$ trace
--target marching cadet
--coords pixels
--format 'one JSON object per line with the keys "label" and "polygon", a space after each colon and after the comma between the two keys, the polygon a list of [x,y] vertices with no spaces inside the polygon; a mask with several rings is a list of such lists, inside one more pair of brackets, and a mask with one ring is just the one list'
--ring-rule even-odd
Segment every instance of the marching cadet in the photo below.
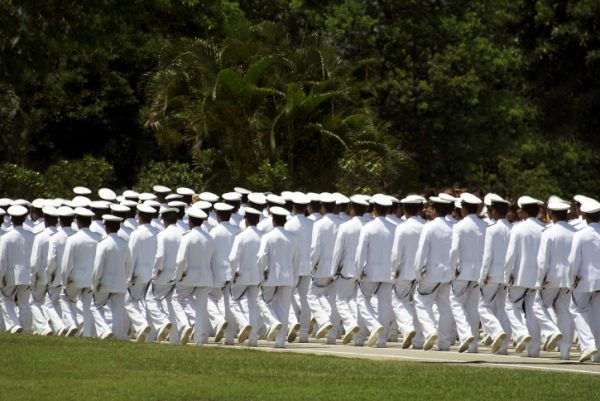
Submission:
{"label": "marching cadet", "polygon": [[[290,312],[290,329],[288,335],[288,341],[293,342],[298,334],[300,343],[307,343],[308,339],[311,317],[311,310],[308,301],[308,293],[311,280],[311,247],[312,241],[313,221],[309,220],[305,215],[307,206],[310,201],[307,196],[301,193],[294,193],[292,197],[293,209],[293,216],[285,223],[285,229],[295,235],[298,246],[300,271],[299,272],[298,282],[295,286],[294,293],[292,300],[293,307]],[[298,312],[299,319],[296,317],[294,309]]]}
{"label": "marching cadet", "polygon": [[580,362],[584,362],[594,357],[594,361],[598,361],[598,350],[600,346],[600,325],[597,320],[600,315],[600,203],[594,199],[588,198],[581,203],[581,211],[585,217],[587,226],[574,234],[569,259],[569,279],[573,290],[570,310],[574,318],[575,329],[581,349]]}
{"label": "marching cadet", "polygon": [[[190,229],[182,238],[178,249],[176,263],[177,267],[175,273],[174,280],[176,284],[175,294],[173,298],[173,305],[180,333],[180,344],[186,344],[192,333],[192,326],[194,326],[194,343],[199,344],[207,344],[210,331],[208,307],[208,295],[214,288],[214,275],[216,247],[210,235],[201,228],[203,221],[209,216],[199,208],[190,207],[186,212]],[[185,310],[191,308],[193,312],[193,316]]]}
{"label": "marching cadet", "polygon": [[185,220],[185,213],[187,204],[185,202],[178,200],[173,200],[168,203],[168,207],[177,209],[177,221],[176,223],[185,234],[189,229],[189,227]]}
{"label": "marching cadet", "polygon": [[[110,204],[110,212],[112,216],[120,217],[124,222],[128,217],[131,209],[127,206],[120,204]],[[130,236],[133,231],[132,227],[121,224],[119,229],[118,234],[125,242],[128,242]],[[106,219],[105,222],[106,225]]]}
{"label": "marching cadet", "polygon": [[287,231],[284,227],[289,212],[284,208],[275,206],[270,208],[274,229],[262,236],[260,248],[257,257],[259,269],[263,275],[262,290],[259,304],[269,328],[267,332],[267,339],[275,342],[275,348],[284,348],[285,344],[293,286],[297,281],[300,269],[299,260],[299,253],[295,235]]}
{"label": "marching cadet", "polygon": [[75,325],[68,325],[64,322],[70,322],[67,309],[65,311],[61,305],[62,283],[62,278],[61,269],[65,246],[68,238],[76,233],[72,226],[73,220],[75,213],[73,209],[67,206],[62,206],[57,209],[58,215],[59,226],[55,234],[50,237],[47,262],[46,272],[48,279],[48,300],[46,303],[48,310],[54,310],[56,315],[60,315],[60,320],[52,323],[53,327],[67,326],[67,335],[72,336],[78,332],[78,327]]}
{"label": "marching cadet", "polygon": [[159,231],[151,224],[153,216],[157,210],[145,204],[139,204],[136,208],[138,213],[139,223],[138,227],[132,232],[128,244],[131,255],[132,273],[131,277],[128,277],[129,285],[128,291],[125,302],[125,309],[136,334],[136,342],[145,342],[146,336],[151,329],[147,319],[147,312],[145,302],[145,297],[151,279],[157,248],[157,238]]}
{"label": "marching cadet", "polygon": [[493,353],[506,354],[510,341],[511,328],[505,308],[507,292],[504,283],[504,269],[511,228],[511,224],[505,219],[508,211],[508,202],[496,194],[485,195],[489,201],[488,206],[491,220],[495,221],[486,230],[482,267],[478,283],[480,288],[479,313],[482,326],[485,332],[491,336],[492,340],[491,349]]}
{"label": "marching cadet", "polygon": [[530,357],[539,357],[540,347],[540,327],[533,311],[533,303],[536,292],[535,288],[537,279],[537,257],[542,233],[544,226],[536,217],[539,212],[541,201],[527,196],[523,196],[518,199],[518,205],[525,220],[512,228],[505,263],[505,284],[509,286],[506,308],[512,331],[517,340],[516,353],[520,353],[526,348]]}
{"label": "marching cadet", "polygon": [[417,344],[422,346],[423,336],[421,327],[417,318],[413,302],[414,292],[416,280],[414,266],[415,258],[421,232],[425,222],[418,214],[422,206],[422,197],[410,195],[400,200],[406,221],[398,225],[395,232],[391,255],[392,269],[394,273],[394,282],[392,294],[392,305],[397,325],[403,335],[402,348],[406,349]]}
{"label": "marching cadet", "polygon": [[91,231],[98,234],[102,237],[106,236],[106,232],[103,225],[102,215],[109,213],[110,207],[110,202],[102,200],[100,201],[94,201],[90,203],[90,207],[95,216],[92,217],[92,221],[89,227]]}
{"label": "marching cadet", "polygon": [[[125,325],[125,296],[127,289],[128,277],[132,275],[131,255],[127,243],[118,233],[121,227],[122,218],[112,215],[103,215],[107,236],[97,244],[92,278],[94,306],[92,308],[97,333],[102,340],[113,336],[122,340],[127,339],[127,331]],[[108,327],[104,309],[105,305],[109,307],[112,317],[112,329]]]}
{"label": "marching cadet", "polygon": [[[273,194],[269,194],[266,198],[267,206],[267,214],[271,207],[277,206],[284,207],[286,203],[284,199],[277,195]],[[273,219],[268,218],[261,220],[257,226],[258,229],[266,233],[273,229],[272,220]]]}
{"label": "marching cadet", "polygon": [[392,206],[388,212],[385,218],[397,226],[403,222],[401,218],[403,214],[402,208],[401,205],[400,200],[392,196],[388,196],[392,202]]}
{"label": "marching cadet", "polygon": [[321,198],[319,194],[312,192],[306,194],[310,201],[308,205],[307,211],[309,220],[315,221],[319,220],[322,216],[320,212],[321,210]]}
{"label": "marching cadet", "polygon": [[[391,301],[392,279],[391,255],[394,236],[396,226],[385,218],[388,208],[392,206],[391,200],[385,195],[375,195],[372,199],[374,207],[374,219],[363,225],[360,231],[355,260],[355,267],[359,275],[357,298],[359,324],[370,332],[367,344],[370,346],[385,347],[387,340],[387,329],[392,319]],[[377,300],[377,311],[373,306],[372,300]]]}
{"label": "marching cadet", "polygon": [[243,344],[249,337],[249,346],[257,346],[260,312],[257,301],[258,293],[258,287],[261,281],[261,273],[258,266],[257,256],[259,251],[262,234],[256,227],[262,212],[247,205],[244,209],[245,230],[241,232],[235,237],[229,257],[232,273],[232,282],[230,288],[230,309],[240,329],[238,333],[238,343]]}
{"label": "marching cadet", "polygon": [[[213,241],[215,252],[213,262],[213,276],[214,288],[209,297],[212,305],[209,308],[211,319],[214,323],[213,325],[219,329],[216,334],[215,338],[215,342],[219,342],[222,336],[225,335],[225,344],[229,345],[233,345],[236,330],[234,318],[231,313],[229,301],[229,286],[232,275],[231,267],[229,261],[229,257],[235,237],[240,231],[239,227],[230,223],[231,215],[235,207],[228,204],[219,202],[214,205],[217,215],[217,220],[219,224],[211,230],[209,234]],[[224,321],[227,325],[222,325]]]}
{"label": "marching cadet", "polygon": [[[419,239],[414,266],[417,285],[414,301],[416,313],[425,337],[423,350],[430,350],[437,339],[437,348],[441,351],[449,351],[452,340],[453,320],[450,302],[450,284],[453,274],[449,266],[449,255],[452,242],[452,224],[445,217],[450,201],[439,197],[429,197],[431,203],[427,211],[431,219],[424,225]],[[434,306],[437,306],[438,317],[436,317]]]}
{"label": "marching cadet", "polygon": [[69,328],[66,336],[73,335],[79,330],[86,337],[92,337],[94,330],[94,320],[91,309],[92,297],[92,277],[97,244],[102,239],[101,235],[90,230],[89,226],[94,213],[88,209],[76,207],[75,211],[78,229],[76,233],[68,237],[64,246],[64,251],[61,261],[61,276],[63,291],[60,297],[61,306],[65,323]]}
{"label": "marching cadet", "polygon": [[351,219],[341,224],[339,228],[334,247],[332,265],[335,270],[334,275],[336,279],[336,307],[344,328],[345,333],[342,339],[342,344],[348,344],[360,330],[358,323],[358,308],[356,303],[357,287],[357,278],[355,261],[357,248],[361,229],[366,222],[366,220],[363,215],[369,203],[361,197],[357,196],[350,197],[351,207]]}
{"label": "marching cadet", "polygon": [[[32,315],[32,319],[33,331],[43,335],[51,335],[53,331],[48,324],[49,318],[47,315],[45,306],[46,298],[46,292],[48,280],[45,269],[47,265],[48,252],[50,237],[58,231],[56,227],[58,214],[57,209],[51,206],[44,206],[42,209],[43,218],[45,229],[40,233],[35,236],[31,254],[31,299],[30,304]],[[56,333],[57,335],[65,334],[64,326],[61,322]]]}
{"label": "marching cadet", "polygon": [[223,193],[221,196],[225,203],[231,205],[233,208],[231,214],[230,223],[238,227],[242,221],[243,217],[240,213],[240,209],[242,197],[241,193],[233,192]]}
{"label": "marching cadet", "polygon": [[154,185],[152,189],[155,195],[156,195],[156,199],[162,206],[166,206],[167,202],[165,198],[168,195],[173,191],[168,187],[163,185]]}
{"label": "marching cadet", "polygon": [[332,265],[334,247],[340,221],[333,213],[335,206],[335,198],[330,194],[321,194],[321,211],[323,216],[314,223],[311,242],[311,264],[312,278],[308,292],[308,302],[318,326],[315,338],[319,339],[327,336],[327,343],[335,343],[339,324],[339,318],[336,305],[336,292],[332,276],[338,269]]}
{"label": "marching cadet", "polygon": [[29,302],[30,295],[31,273],[30,259],[34,238],[33,234],[22,227],[28,211],[25,206],[15,205],[8,208],[7,212],[11,217],[12,229],[0,237],[0,304],[6,328],[12,334],[31,331],[31,312]]}
{"label": "marching cadet", "polygon": [[146,296],[146,305],[149,321],[153,327],[158,342],[164,341],[168,335],[170,343],[175,344],[179,342],[179,337],[173,307],[172,295],[175,285],[172,278],[175,276],[177,255],[183,233],[177,224],[177,209],[162,206],[159,210],[165,229],[157,234],[157,247],[151,279]]}
{"label": "marching cadet", "polygon": [[487,224],[478,217],[477,213],[482,201],[474,195],[466,192],[460,195],[461,214],[463,218],[453,226],[453,234],[449,265],[451,272],[454,272],[454,279],[451,286],[450,300],[453,314],[456,324],[460,342],[458,351],[462,353],[466,351],[477,352],[477,342],[475,338],[479,336],[479,326],[480,320],[478,311],[479,289],[477,288],[481,270]]}
{"label": "marching cadet", "polygon": [[567,223],[567,213],[571,204],[567,203],[554,201],[548,203],[547,208],[550,212],[553,224],[543,232],[537,257],[538,271],[536,286],[537,292],[534,299],[533,309],[540,325],[542,338],[546,339],[545,351],[552,351],[560,344],[561,359],[569,359],[570,351],[573,339],[572,317],[569,310],[571,296],[568,266],[568,261],[575,229]]}

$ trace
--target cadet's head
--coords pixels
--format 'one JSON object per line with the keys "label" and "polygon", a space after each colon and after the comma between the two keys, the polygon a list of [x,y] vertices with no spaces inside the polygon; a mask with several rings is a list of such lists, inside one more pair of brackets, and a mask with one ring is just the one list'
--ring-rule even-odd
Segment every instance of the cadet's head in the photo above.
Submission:
{"label": "cadet's head", "polygon": [[335,201],[331,202],[321,202],[321,214],[326,215],[324,214],[333,213],[335,209]]}
{"label": "cadet's head", "polygon": [[509,206],[510,205],[506,202],[492,202],[490,208],[491,213],[491,217],[495,220],[499,220],[505,218],[508,212]]}
{"label": "cadet's head", "polygon": [[254,208],[249,207],[245,208],[245,213],[244,215],[245,223],[247,227],[252,226],[256,226],[258,223],[260,219],[261,212]]}
{"label": "cadet's head", "polygon": [[540,211],[540,205],[536,204],[524,204],[526,205],[521,205],[521,209],[523,214],[526,215],[523,217],[527,218],[532,217],[537,217]]}
{"label": "cadet's head", "polygon": [[203,223],[205,219],[203,219],[189,216],[191,217],[188,218],[188,222],[190,229],[193,229],[195,227],[200,227]]}
{"label": "cadet's head", "polygon": [[413,202],[408,202],[402,203],[402,208],[405,216],[407,217],[411,217],[415,216],[422,210],[423,206],[422,207],[422,202],[417,202],[416,200]]}
{"label": "cadet's head", "polygon": [[442,217],[446,215],[446,212],[448,208],[448,204],[446,203],[439,202],[435,201],[432,201],[429,206],[429,210],[431,218],[434,219],[432,218]]}
{"label": "cadet's head", "polygon": [[14,227],[21,226],[24,222],[26,218],[27,212],[28,214],[28,209],[23,206],[17,205],[13,206],[10,206],[7,211],[7,212],[11,217],[11,222]]}
{"label": "cadet's head", "polygon": [[234,207],[228,204],[219,202],[214,204],[214,208],[217,215],[217,221],[220,223],[229,221]]}
{"label": "cadet's head", "polygon": [[368,203],[364,201],[363,200],[360,204],[358,201],[352,201],[351,204],[351,216],[361,216],[366,212]]}
{"label": "cadet's head", "polygon": [[107,234],[116,233],[119,231],[122,219],[122,218],[112,215],[104,215],[103,217],[105,230]]}
{"label": "cadet's head", "polygon": [[91,222],[91,216],[82,216],[78,215],[76,218],[77,222],[77,225],[79,229],[85,228],[90,226]]}
{"label": "cadet's head", "polygon": [[286,225],[287,219],[288,211],[281,207],[276,207],[278,206],[274,207],[270,207],[269,211],[271,213],[273,225],[275,227],[282,227]]}
{"label": "cadet's head", "polygon": [[163,223],[165,227],[166,227],[177,222],[177,215],[175,211],[171,210],[172,211],[165,212],[161,214]]}

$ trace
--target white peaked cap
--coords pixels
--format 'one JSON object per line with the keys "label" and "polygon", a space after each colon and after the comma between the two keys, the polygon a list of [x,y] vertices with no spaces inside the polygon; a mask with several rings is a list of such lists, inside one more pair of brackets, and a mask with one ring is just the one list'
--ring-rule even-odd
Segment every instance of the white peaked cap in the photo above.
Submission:
{"label": "white peaked cap", "polygon": [[321,202],[321,196],[318,194],[314,192],[309,192],[305,195],[307,195],[311,202]]}
{"label": "white peaked cap", "polygon": [[51,206],[56,208],[60,207],[61,204],[62,203],[55,199],[47,199],[45,200],[44,201],[44,206]]}
{"label": "white peaked cap", "polygon": [[77,186],[73,188],[73,192],[77,195],[89,195],[93,192],[90,189],[82,186]]}
{"label": "white peaked cap", "polygon": [[161,203],[155,200],[147,200],[142,203],[145,205],[147,205],[154,208],[159,208],[161,205]]}
{"label": "white peaked cap", "polygon": [[582,203],[589,199],[593,199],[584,195],[578,194],[576,195],[574,195],[573,198],[576,202],[581,203]]}
{"label": "white peaked cap", "polygon": [[32,204],[27,200],[23,199],[16,199],[11,202],[11,205],[18,205],[26,207],[28,207]]}
{"label": "white peaked cap", "polygon": [[285,209],[279,206],[272,206],[274,207],[270,207],[269,210],[272,215],[284,216],[288,216],[290,213]]}
{"label": "white peaked cap", "polygon": [[160,207],[159,212],[160,214],[171,213],[175,213],[179,212],[179,209],[166,206],[165,207],[164,205]]}
{"label": "white peaked cap", "polygon": [[153,189],[154,192],[163,194],[166,193],[170,193],[171,191],[171,189],[170,188],[163,185],[154,185],[152,189]]}
{"label": "white peaked cap", "polygon": [[187,204],[185,202],[177,200],[173,201],[169,201],[167,205],[170,207],[181,208],[185,208],[185,207]]}
{"label": "white peaked cap", "polygon": [[195,202],[189,207],[196,208],[198,208],[204,210],[209,209],[213,206],[212,205],[211,203],[206,201],[199,200]]}
{"label": "white peaked cap", "polygon": [[270,194],[266,196],[266,200],[270,203],[273,203],[279,205],[285,205],[286,202],[285,201],[282,197],[274,194]]}
{"label": "white peaked cap", "polygon": [[108,188],[101,188],[98,192],[99,197],[103,200],[108,201],[114,201],[118,198],[117,197],[114,191]]}
{"label": "white peaked cap", "polygon": [[484,200],[484,204],[489,207],[490,206],[494,203],[504,203],[508,204],[508,201],[507,201],[498,195],[494,193],[489,193],[485,195]]}
{"label": "white peaked cap", "polygon": [[267,200],[264,194],[260,193],[252,193],[248,195],[248,201],[258,205],[266,205],[267,201]]}
{"label": "white peaked cap", "polygon": [[336,201],[336,199],[334,195],[328,192],[324,192],[319,195],[321,203],[335,203]]}
{"label": "white peaked cap", "polygon": [[183,197],[183,195],[173,193],[168,195],[165,198],[165,200],[169,201],[171,200],[175,200],[182,199]]}
{"label": "white peaked cap", "polygon": [[13,205],[8,208],[7,213],[11,216],[13,216],[17,217],[26,215],[28,213],[28,209],[25,207],[21,205]]}
{"label": "white peaked cap", "polygon": [[131,210],[128,206],[117,204],[112,204],[110,205],[110,209],[112,212],[123,213],[128,212]]}
{"label": "white peaked cap", "polygon": [[91,205],[91,200],[88,198],[84,196],[77,196],[73,198],[71,202],[74,207],[89,207],[90,203]]}
{"label": "white peaked cap", "polygon": [[235,208],[231,205],[225,203],[219,202],[214,204],[214,209],[217,211],[230,211],[234,209]]}
{"label": "white peaked cap", "polygon": [[549,201],[547,207],[549,210],[556,211],[565,211],[569,209],[570,205],[566,203],[558,201]]}
{"label": "white peaked cap", "polygon": [[305,195],[301,193],[294,193],[292,197],[292,201],[294,204],[305,205],[309,204],[310,203],[310,199]]}
{"label": "white peaked cap", "polygon": [[209,192],[202,192],[199,196],[200,199],[206,201],[213,203],[217,202],[220,199],[219,196],[213,193]]}
{"label": "white peaked cap", "polygon": [[410,194],[412,195],[408,195],[399,201],[401,202],[399,203],[408,204],[422,204],[424,201],[422,197],[418,195]]}
{"label": "white peaked cap", "polygon": [[377,194],[373,196],[371,200],[376,204],[381,206],[388,207],[392,206],[392,201],[389,196],[388,196],[384,194]]}
{"label": "white peaked cap", "polygon": [[94,201],[90,203],[90,207],[94,209],[109,209],[111,204],[107,201]]}
{"label": "white peaked cap", "polygon": [[111,214],[104,214],[106,215],[102,215],[102,219],[106,221],[121,222],[124,220],[121,217],[115,216]]}
{"label": "white peaked cap", "polygon": [[449,201],[450,204],[450,202],[454,202],[460,199],[446,193],[439,193],[438,196],[440,198]]}
{"label": "white peaked cap", "polygon": [[138,202],[130,200],[122,200],[124,201],[120,202],[121,205],[126,206],[130,208],[135,208],[136,206],[137,208]]}
{"label": "white peaked cap", "polygon": [[73,216],[75,215],[75,211],[71,207],[67,206],[62,206],[58,208],[58,215],[62,217],[66,217]]}
{"label": "white peaked cap", "polygon": [[33,200],[31,204],[34,208],[41,209],[43,208],[45,204],[45,200],[40,198],[36,198],[38,199]]}
{"label": "white peaked cap", "polygon": [[480,198],[470,193],[466,192],[460,194],[460,201],[463,202],[470,204],[477,205],[481,204],[482,202]]}
{"label": "white peaked cap", "polygon": [[123,197],[126,198],[135,198],[135,199],[139,198],[139,193],[135,191],[131,190],[125,190],[122,194]]}
{"label": "white peaked cap", "polygon": [[443,204],[450,204],[454,202],[448,199],[443,199],[445,198],[434,196],[432,196],[428,198],[431,202]]}
{"label": "white peaked cap", "polygon": [[292,201],[293,203],[293,199],[294,193],[290,191],[282,191],[280,195],[286,202],[288,201]]}
{"label": "white peaked cap", "polygon": [[11,205],[12,204],[12,200],[8,198],[4,198],[0,199],[0,207],[5,208]]}
{"label": "white peaked cap", "polygon": [[193,218],[204,219],[206,219],[208,216],[202,209],[198,208],[188,208],[186,212],[187,215]]}
{"label": "white peaked cap", "polygon": [[242,195],[240,193],[236,192],[228,192],[221,195],[222,199],[226,201],[239,201],[242,199]]}
{"label": "white peaked cap", "polygon": [[136,207],[137,211],[141,213],[154,214],[158,211],[154,208],[148,205],[144,204],[138,204]]}
{"label": "white peaked cap", "polygon": [[44,206],[42,209],[43,214],[46,215],[56,217],[58,216],[58,211],[56,207],[50,206]]}
{"label": "white peaked cap", "polygon": [[140,193],[139,198],[141,201],[154,200],[158,197],[154,194],[147,192],[143,192],[145,193]]}
{"label": "white peaked cap", "polygon": [[195,194],[194,190],[191,189],[186,187],[179,187],[178,189],[177,187],[176,193],[185,196],[191,196]]}
{"label": "white peaked cap", "polygon": [[258,215],[262,215],[262,212],[254,208],[250,207],[245,207],[244,210],[245,214],[251,214]]}
{"label": "white peaked cap", "polygon": [[600,202],[592,198],[588,198],[584,200],[584,201],[581,205],[581,211],[584,213],[595,213],[600,212]]}
{"label": "white peaked cap", "polygon": [[86,217],[93,217],[94,215],[94,213],[90,210],[86,208],[82,207],[77,207],[76,209],[75,207],[74,213],[79,216]]}
{"label": "white peaked cap", "polygon": [[355,194],[350,197],[350,200],[352,203],[364,206],[369,206],[369,202],[368,201],[364,196],[359,194]]}
{"label": "white peaked cap", "polygon": [[539,200],[526,195],[520,197],[517,202],[518,206],[521,207],[527,205],[533,205],[531,204],[541,205],[544,203],[543,202]]}
{"label": "white peaked cap", "polygon": [[336,200],[336,204],[340,205],[342,204],[346,204],[350,203],[350,199],[346,196],[338,192],[336,192],[332,194]]}
{"label": "white peaked cap", "polygon": [[2,216],[6,215],[6,211],[2,208],[0,208],[0,216]]}
{"label": "white peaked cap", "polygon": [[252,191],[249,190],[242,187],[235,187],[234,190],[236,192],[243,195],[249,195]]}
{"label": "white peaked cap", "polygon": [[117,202],[122,202],[124,199],[125,201],[125,197],[121,195],[120,195],[116,197],[115,200]]}

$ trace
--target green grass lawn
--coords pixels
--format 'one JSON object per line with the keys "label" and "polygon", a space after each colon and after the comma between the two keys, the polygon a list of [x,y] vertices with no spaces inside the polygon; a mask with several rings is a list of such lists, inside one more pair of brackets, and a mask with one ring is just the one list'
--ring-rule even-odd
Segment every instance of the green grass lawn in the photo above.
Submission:
{"label": "green grass lawn", "polygon": [[44,338],[27,335],[5,335],[0,335],[0,400],[103,400],[214,400],[336,400],[462,400],[554,400],[597,399],[600,379],[591,375],[488,368],[478,368],[426,363],[385,361],[384,362],[286,353],[272,353],[250,350],[147,344],[67,338]]}

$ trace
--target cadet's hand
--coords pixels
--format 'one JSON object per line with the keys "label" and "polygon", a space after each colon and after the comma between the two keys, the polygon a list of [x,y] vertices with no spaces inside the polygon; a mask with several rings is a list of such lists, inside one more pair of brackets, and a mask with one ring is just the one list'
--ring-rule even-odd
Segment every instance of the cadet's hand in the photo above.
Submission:
{"label": "cadet's hand", "polygon": [[425,278],[427,273],[427,268],[423,268],[421,271],[420,276],[421,279]]}
{"label": "cadet's hand", "polygon": [[264,278],[264,281],[267,281],[268,279],[268,270],[265,270],[263,274]]}
{"label": "cadet's hand", "polygon": [[543,285],[541,283],[537,282],[535,285],[535,289],[538,291],[541,291],[543,289]]}
{"label": "cadet's hand", "polygon": [[365,271],[363,271],[365,270],[361,271],[359,278],[360,276],[360,280],[363,280],[367,275]]}
{"label": "cadet's hand", "polygon": [[480,288],[483,288],[486,284],[487,286],[487,279],[485,278],[481,278],[478,280],[478,284]]}
{"label": "cadet's hand", "polygon": [[237,279],[240,277],[240,273],[236,271],[233,276],[232,281],[234,283],[236,283]]}
{"label": "cadet's hand", "polygon": [[394,278],[396,279],[398,278],[400,273],[398,269],[396,270],[395,271]]}

